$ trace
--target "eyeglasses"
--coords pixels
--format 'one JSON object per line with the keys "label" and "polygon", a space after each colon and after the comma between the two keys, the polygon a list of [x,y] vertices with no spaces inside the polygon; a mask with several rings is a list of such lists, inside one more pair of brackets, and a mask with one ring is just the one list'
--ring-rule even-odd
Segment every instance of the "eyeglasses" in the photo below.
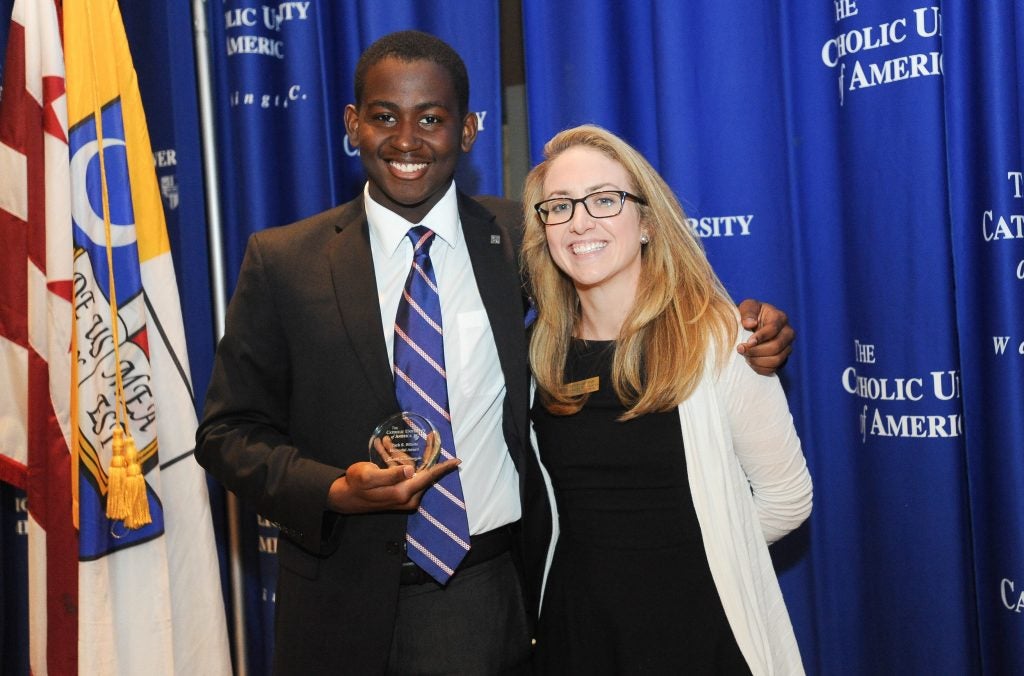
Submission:
{"label": "eyeglasses", "polygon": [[590,216],[594,218],[606,218],[615,216],[621,213],[626,199],[628,198],[640,204],[646,204],[646,200],[625,191],[600,191],[578,198],[559,197],[542,201],[533,205],[542,223],[549,227],[570,221],[573,217],[576,205],[581,202]]}

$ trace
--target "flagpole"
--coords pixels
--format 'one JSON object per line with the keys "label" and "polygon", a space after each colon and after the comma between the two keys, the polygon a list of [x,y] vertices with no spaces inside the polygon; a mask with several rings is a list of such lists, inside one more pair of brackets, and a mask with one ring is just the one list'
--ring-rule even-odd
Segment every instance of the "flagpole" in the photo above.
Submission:
{"label": "flagpole", "polygon": [[[209,35],[206,19],[205,0],[192,0],[192,8],[203,163],[206,192],[206,213],[208,225],[208,240],[213,299],[214,329],[218,340],[223,336],[226,316],[226,277],[224,268],[222,222],[220,207],[219,176],[216,154],[216,134],[214,121],[210,58]],[[226,494],[226,505],[231,587],[234,661],[236,676],[248,676],[247,657],[239,507],[237,497],[228,490]]]}

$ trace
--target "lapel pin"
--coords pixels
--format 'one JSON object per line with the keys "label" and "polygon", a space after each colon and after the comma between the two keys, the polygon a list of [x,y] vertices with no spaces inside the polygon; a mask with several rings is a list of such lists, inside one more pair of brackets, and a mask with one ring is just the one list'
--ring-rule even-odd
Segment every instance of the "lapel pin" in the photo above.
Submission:
{"label": "lapel pin", "polygon": [[490,242],[492,245],[495,244],[500,244],[501,240],[501,236],[499,235],[493,234],[491,235],[490,236]]}

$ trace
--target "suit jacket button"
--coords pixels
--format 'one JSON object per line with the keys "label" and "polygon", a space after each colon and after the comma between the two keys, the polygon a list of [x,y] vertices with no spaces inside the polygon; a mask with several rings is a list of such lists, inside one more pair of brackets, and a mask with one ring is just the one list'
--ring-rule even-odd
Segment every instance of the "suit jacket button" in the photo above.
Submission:
{"label": "suit jacket button", "polygon": [[390,541],[386,543],[386,552],[389,554],[397,554],[401,553],[401,543],[394,541]]}

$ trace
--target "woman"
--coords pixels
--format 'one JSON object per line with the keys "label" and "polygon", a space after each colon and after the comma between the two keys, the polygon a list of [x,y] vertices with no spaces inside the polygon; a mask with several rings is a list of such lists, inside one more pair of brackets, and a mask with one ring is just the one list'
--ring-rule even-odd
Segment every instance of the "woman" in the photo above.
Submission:
{"label": "woman", "polygon": [[559,511],[560,533],[547,583],[538,634],[537,658],[544,673],[732,673],[783,674],[802,672],[798,648],[766,546],[802,524],[811,511],[811,481],[778,379],[755,375],[733,347],[746,337],[729,296],[714,273],[669,186],[637,151],[605,129],[584,125],[558,134],[545,147],[545,160],[528,175],[524,191],[526,219],[522,261],[540,311],[531,337],[530,358],[539,391],[532,412],[539,452],[551,476]]}

